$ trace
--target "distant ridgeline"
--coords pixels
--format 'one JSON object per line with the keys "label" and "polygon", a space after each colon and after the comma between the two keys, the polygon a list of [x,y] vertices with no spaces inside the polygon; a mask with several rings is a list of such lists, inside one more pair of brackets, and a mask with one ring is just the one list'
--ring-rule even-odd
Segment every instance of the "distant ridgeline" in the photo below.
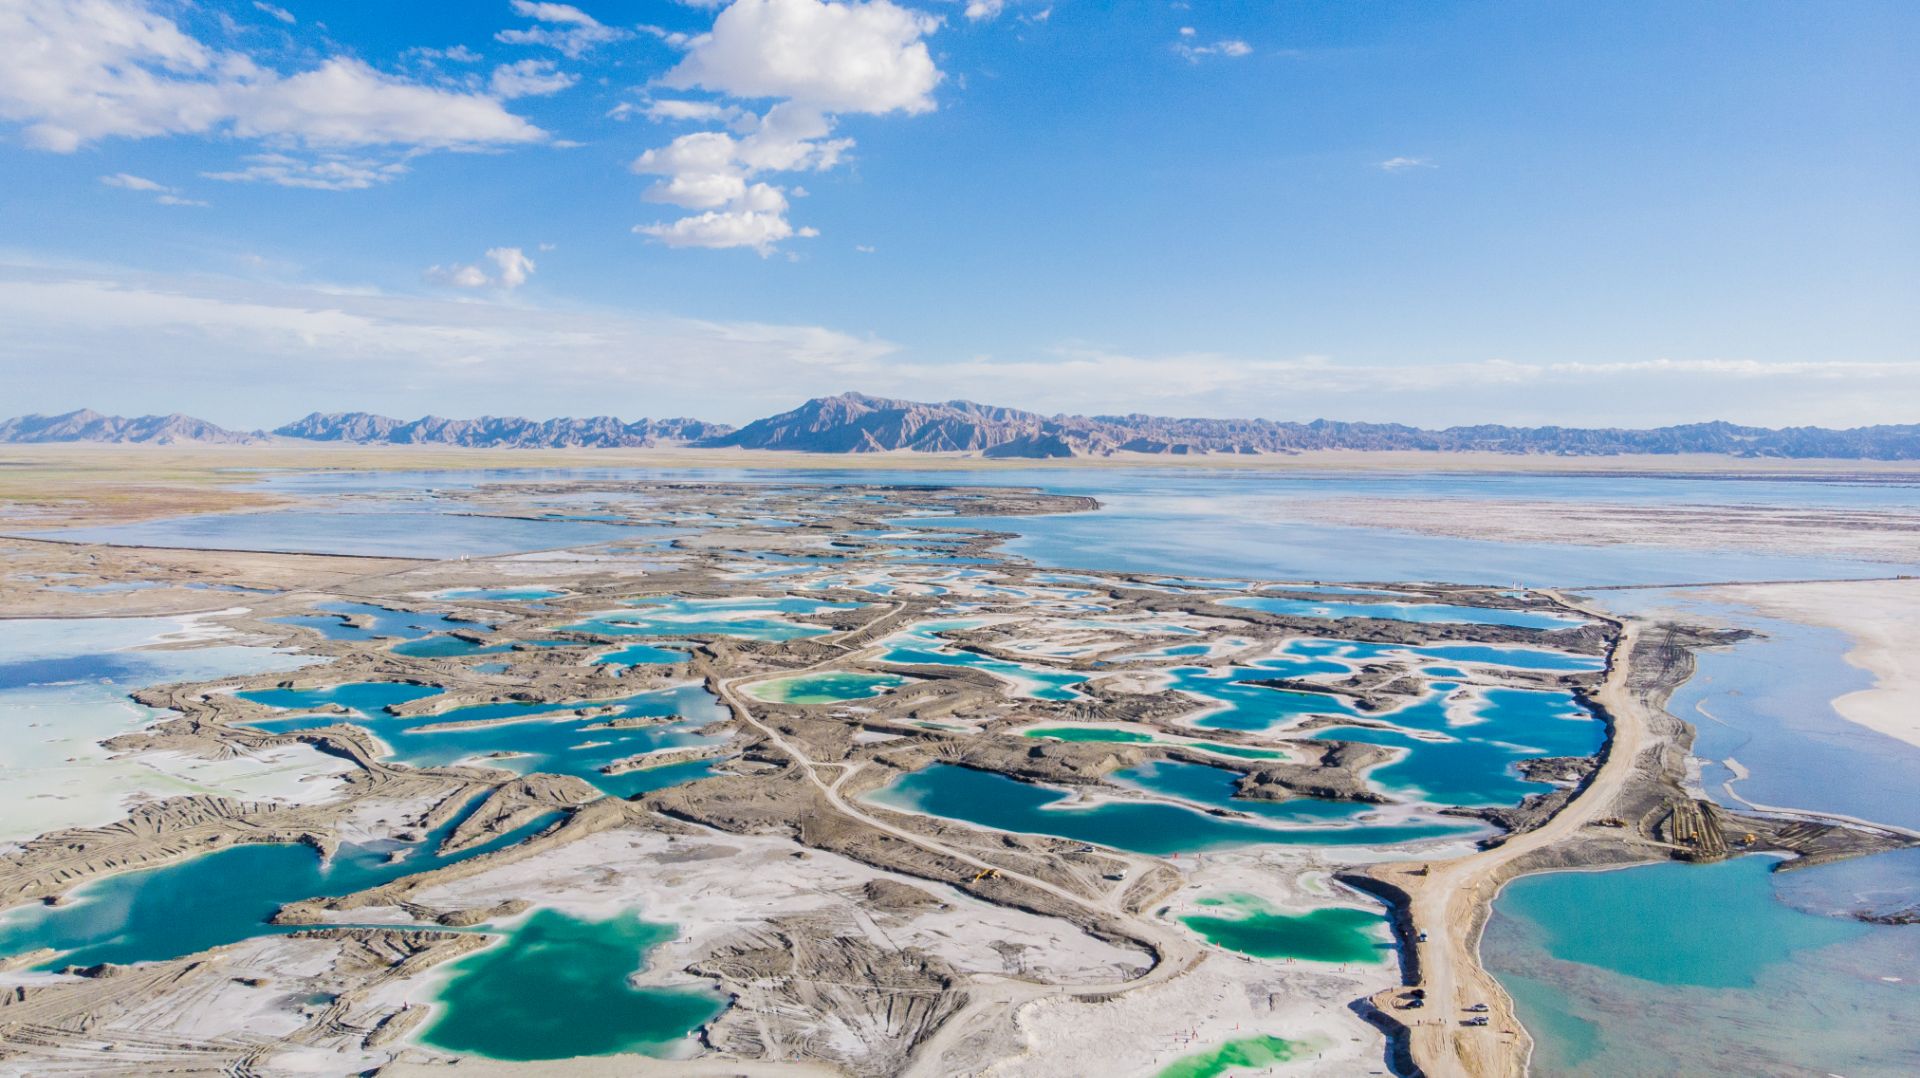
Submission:
{"label": "distant ridgeline", "polygon": [[492,417],[458,420],[429,416],[410,422],[367,413],[316,413],[272,431],[236,432],[184,415],[121,418],[83,410],[59,416],[28,416],[0,422],[0,443],[293,444],[309,442],[459,446],[473,448],[641,448],[666,446],[760,449],[837,454],[900,451],[977,454],[989,458],[1064,458],[1133,453],[1175,455],[1293,453],[1316,450],[1480,452],[1569,456],[1702,453],[1742,457],[1920,460],[1920,424],[1834,429],[1811,427],[1772,429],[1713,422],[1644,430],[1483,425],[1430,430],[1395,424],[1114,416],[1052,416],[961,401],[929,403],[884,399],[851,393],[811,400],[796,409],[738,427],[683,418],[626,422],[612,417],[532,419]]}

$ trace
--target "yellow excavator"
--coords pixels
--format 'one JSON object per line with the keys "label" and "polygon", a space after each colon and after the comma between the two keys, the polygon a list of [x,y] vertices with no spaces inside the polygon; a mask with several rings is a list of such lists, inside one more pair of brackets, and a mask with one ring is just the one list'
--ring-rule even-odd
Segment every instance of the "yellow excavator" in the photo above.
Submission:
{"label": "yellow excavator", "polygon": [[999,878],[1001,874],[997,868],[986,868],[979,871],[973,878],[971,882],[976,884],[985,879]]}

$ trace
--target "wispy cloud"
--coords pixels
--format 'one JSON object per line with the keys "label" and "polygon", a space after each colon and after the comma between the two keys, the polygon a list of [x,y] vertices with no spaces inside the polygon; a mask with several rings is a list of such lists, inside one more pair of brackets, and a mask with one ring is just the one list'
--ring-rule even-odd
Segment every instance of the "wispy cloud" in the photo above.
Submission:
{"label": "wispy cloud", "polygon": [[1389,172],[1397,172],[1415,169],[1437,168],[1437,165],[1430,159],[1425,157],[1403,156],[1395,156],[1379,162],[1376,166],[1381,170]]}
{"label": "wispy cloud", "polygon": [[100,182],[106,186],[155,195],[154,202],[161,205],[176,206],[205,207],[209,204],[205,201],[186,197],[179,193],[179,189],[141,176],[122,172],[100,176]]}

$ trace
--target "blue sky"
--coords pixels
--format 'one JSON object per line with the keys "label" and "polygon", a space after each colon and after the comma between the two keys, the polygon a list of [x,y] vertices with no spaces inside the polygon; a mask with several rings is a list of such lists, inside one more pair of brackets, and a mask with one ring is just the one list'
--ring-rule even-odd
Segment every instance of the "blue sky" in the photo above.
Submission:
{"label": "blue sky", "polygon": [[1920,394],[1920,6],[1907,3],[1153,3],[740,0],[735,3],[254,3],[250,0],[0,0],[0,359],[10,403],[0,411],[185,411],[237,426],[271,425],[313,408],[449,414],[689,414],[734,422],[841,389],[1071,411],[1390,420],[1648,425],[1719,417],[1768,424],[1914,422]]}

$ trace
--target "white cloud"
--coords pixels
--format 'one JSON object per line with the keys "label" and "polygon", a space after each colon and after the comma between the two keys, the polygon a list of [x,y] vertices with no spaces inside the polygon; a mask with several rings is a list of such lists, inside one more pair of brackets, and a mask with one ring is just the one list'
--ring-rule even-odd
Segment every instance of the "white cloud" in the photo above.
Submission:
{"label": "white cloud", "polygon": [[262,0],[254,0],[253,7],[275,19],[285,24],[291,25],[297,22],[296,17],[289,11],[284,8],[267,3]]}
{"label": "white cloud", "polygon": [[0,6],[0,41],[7,42],[7,62],[0,65],[0,118],[23,124],[26,143],[38,149],[64,153],[109,137],[143,138],[175,134],[221,134],[333,147],[391,145],[419,148],[466,148],[540,141],[546,134],[487,96],[430,87],[377,71],[359,60],[335,56],[311,70],[287,76],[263,67],[243,53],[211,49],[138,0],[10,0]]}
{"label": "white cloud", "polygon": [[154,202],[161,205],[206,207],[208,202],[182,197],[178,189],[141,176],[122,172],[99,177],[100,182],[107,186],[155,195]]}
{"label": "white cloud", "polygon": [[152,192],[163,192],[172,190],[172,188],[152,180],[122,172],[100,177],[100,182],[108,186],[137,191]]}
{"label": "white cloud", "polygon": [[[310,410],[377,406],[397,414],[579,413],[581,399],[610,403],[595,410],[741,421],[786,408],[809,396],[849,388],[925,401],[969,397],[1045,411],[1306,419],[1318,416],[1437,425],[1478,422],[1648,426],[1715,418],[1770,425],[1811,423],[1840,426],[1911,421],[1911,400],[1920,399],[1920,361],[1802,360],[1689,357],[1616,360],[1351,363],[1324,357],[1251,357],[1217,353],[1135,354],[1077,346],[1037,352],[1027,360],[911,358],[886,341],[818,326],[715,322],[579,308],[392,295],[369,289],[299,287],[207,277],[162,277],[103,267],[72,268],[0,263],[0,324],[8,327],[7,349],[0,349],[0,383],[16,388],[17,410],[63,410],[82,403],[109,410],[256,408],[235,423],[271,423]],[[361,395],[377,376],[379,402]],[[540,378],[527,377],[529,357],[538,357]]]}
{"label": "white cloud", "polygon": [[[96,267],[77,271],[0,264],[0,323],[8,326],[8,347],[0,352],[0,381],[33,389],[34,399],[16,398],[18,410],[49,409],[69,399],[102,408],[218,411],[228,387],[247,385],[246,407],[268,410],[242,424],[278,422],[314,408],[376,407],[397,412],[579,414],[582,400],[632,416],[680,413],[741,420],[793,405],[805,385],[865,385],[896,349],[888,342],[817,326],[708,321],[668,316],[637,316],[577,307],[551,311],[532,305],[269,285],[216,278],[155,277]],[[539,378],[528,377],[530,356],[538,359]],[[363,396],[377,378],[379,401]]]}
{"label": "white cloud", "polygon": [[710,32],[692,39],[687,56],[661,80],[668,86],[701,88],[738,98],[784,98],[828,112],[885,113],[896,110],[919,114],[935,108],[931,94],[941,77],[922,38],[939,27],[938,19],[880,0],[857,3],[831,3],[820,0],[738,0],[719,14]]}
{"label": "white cloud", "polygon": [[639,111],[655,122],[668,121],[708,122],[732,124],[753,115],[740,107],[712,102],[672,99],[654,99],[642,105],[622,106],[630,111]]}
{"label": "white cloud", "polygon": [[1174,44],[1174,51],[1192,63],[1197,63],[1206,57],[1221,56],[1240,59],[1253,53],[1253,46],[1241,39],[1223,39],[1208,45],[1195,45],[1188,43],[1194,39],[1196,32],[1193,27],[1182,27],[1179,32],[1182,39]]}
{"label": "white cloud", "polygon": [[485,255],[498,266],[498,278],[502,287],[512,289],[524,284],[534,271],[536,265],[519,247],[496,247],[488,250]]}
{"label": "white cloud", "polygon": [[835,113],[922,113],[935,107],[931,94],[942,78],[922,39],[938,27],[938,20],[882,0],[843,4],[815,0],[738,0],[718,15],[711,31],[689,40],[686,56],[661,82],[682,89],[698,88],[732,98],[777,100],[760,116],[727,102],[656,100],[645,107],[650,118],[724,123],[728,129],[693,132],[640,155],[631,165],[634,172],[661,177],[647,190],[646,199],[704,212],[671,222],[639,225],[633,230],[672,247],[747,247],[766,255],[782,240],[816,234],[812,228],[795,228],[787,218],[786,191],[761,179],[766,174],[830,170],[843,160],[854,140],[832,137]]}
{"label": "white cloud", "polygon": [[429,62],[444,59],[455,63],[470,64],[479,62],[484,58],[481,54],[462,44],[443,49],[424,47],[417,47],[406,50],[402,55],[408,57],[416,57]]}
{"label": "white cloud", "polygon": [[496,66],[489,80],[489,88],[493,96],[505,100],[524,97],[550,95],[567,89],[578,81],[577,76],[559,70],[553,61],[532,59]]}
{"label": "white cloud", "polygon": [[205,178],[229,182],[264,182],[286,187],[335,191],[364,189],[392,182],[409,171],[406,164],[337,154],[324,154],[306,160],[283,153],[252,154],[243,160],[249,163],[242,169],[201,173]]}
{"label": "white cloud", "polygon": [[430,282],[466,289],[478,289],[494,287],[510,291],[524,284],[535,270],[535,262],[519,247],[497,247],[486,250],[486,258],[495,264],[496,271],[491,273],[480,265],[456,263],[429,267],[423,275]]}
{"label": "white cloud", "polygon": [[744,209],[732,209],[723,211],[711,211],[679,219],[667,224],[637,225],[633,231],[655,238],[669,247],[726,248],[748,247],[758,251],[763,257],[771,254],[776,243],[793,237],[818,234],[810,229],[795,229],[781,211],[760,211]]}
{"label": "white cloud", "polygon": [[1430,159],[1423,157],[1395,156],[1378,163],[1378,169],[1389,172],[1397,172],[1412,169],[1437,167]]}
{"label": "white cloud", "polygon": [[971,21],[987,21],[999,17],[1006,5],[1006,0],[969,0],[964,9],[964,17]]}
{"label": "white cloud", "polygon": [[599,45],[627,39],[633,36],[630,31],[604,25],[577,7],[565,4],[512,0],[512,9],[517,14],[547,25],[498,31],[494,37],[502,43],[550,47],[570,58],[579,58]]}

